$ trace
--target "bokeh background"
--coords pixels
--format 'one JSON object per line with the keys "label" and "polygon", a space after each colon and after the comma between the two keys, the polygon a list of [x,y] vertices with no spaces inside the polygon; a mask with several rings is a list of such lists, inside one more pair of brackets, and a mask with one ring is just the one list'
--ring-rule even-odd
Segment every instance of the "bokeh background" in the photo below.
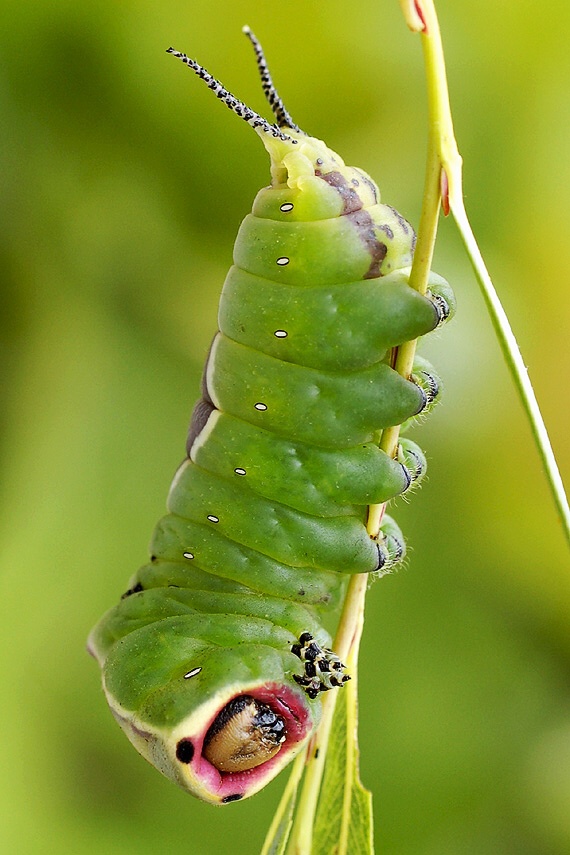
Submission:
{"label": "bokeh background", "polygon": [[[239,31],[248,22],[263,41],[279,88],[298,123],[377,178],[386,199],[417,224],[423,183],[426,111],[420,41],[406,30],[396,0],[283,3],[234,0],[57,2],[0,0],[0,236],[1,292],[0,523],[2,574],[0,581],[1,851],[8,853],[105,853],[109,855],[257,853],[283,781],[248,802],[219,809],[199,804],[156,773],[130,747],[105,707],[96,666],[83,649],[89,628],[123,591],[129,576],[144,559],[152,527],[162,513],[170,479],[183,454],[186,429],[238,224],[268,176],[267,158],[255,133],[220,106],[190,72],[163,51],[170,43],[195,56],[255,108],[265,110],[249,45]],[[424,348],[446,379],[445,401],[414,436],[429,452],[430,478],[411,502],[398,501],[395,513],[407,533],[411,555],[404,570],[374,585],[369,598],[361,677],[362,778],[375,794],[377,850],[388,855],[564,855],[570,851],[570,575],[564,541],[531,439],[452,222],[442,222],[435,268],[455,284],[460,306],[457,320]],[[570,232],[570,5],[562,0],[439,0],[438,7],[444,36],[456,129],[465,164],[465,193],[474,228],[520,341],[563,473],[569,479]]]}

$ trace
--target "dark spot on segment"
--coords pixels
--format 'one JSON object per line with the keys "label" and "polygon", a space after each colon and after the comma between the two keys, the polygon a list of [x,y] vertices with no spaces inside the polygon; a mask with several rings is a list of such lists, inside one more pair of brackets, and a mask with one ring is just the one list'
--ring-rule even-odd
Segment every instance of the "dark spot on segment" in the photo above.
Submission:
{"label": "dark spot on segment", "polygon": [[353,213],[362,209],[363,203],[355,189],[351,186],[345,177],[339,172],[334,171],[319,175],[324,181],[337,190],[343,202],[343,214],[348,214]]}
{"label": "dark spot on segment", "polygon": [[192,742],[188,739],[181,739],[176,746],[176,758],[182,763],[187,764],[191,763],[194,755],[194,747]]}
{"label": "dark spot on segment", "polygon": [[372,193],[374,201],[374,204],[377,204],[379,200],[378,201],[377,189],[374,183],[367,174],[359,170],[357,170],[360,176],[363,183],[369,188]]}
{"label": "dark spot on segment", "polygon": [[190,457],[191,450],[194,443],[204,428],[211,414],[216,408],[213,403],[209,400],[202,398],[196,404],[193,410],[186,445],[186,452],[188,457]]}
{"label": "dark spot on segment", "polygon": [[380,266],[387,253],[387,248],[386,244],[378,240],[375,231],[376,225],[370,215],[367,211],[362,210],[351,214],[347,215],[353,225],[356,229],[360,238],[365,245],[372,258],[371,263],[363,278],[366,279],[376,278],[380,276]]}
{"label": "dark spot on segment", "polygon": [[203,369],[201,381],[201,398],[196,404],[193,411],[187,439],[186,447],[187,455],[190,456],[191,447],[198,436],[204,427],[210,415],[216,408],[212,400],[207,387],[207,371],[213,345],[217,335],[217,332],[211,342]]}
{"label": "dark spot on segment", "polygon": [[390,240],[393,240],[394,236],[394,234],[391,228],[386,224],[382,224],[378,226],[379,230],[383,231]]}
{"label": "dark spot on segment", "polygon": [[317,759],[318,759],[320,751],[320,748],[317,748],[314,753],[314,758]]}
{"label": "dark spot on segment", "polygon": [[128,589],[121,597],[122,600],[132,595],[143,591],[144,589],[141,583],[139,582],[132,588]]}
{"label": "dark spot on segment", "polygon": [[398,222],[405,234],[407,234],[411,231],[411,226],[405,218],[392,206],[386,205],[393,213]]}
{"label": "dark spot on segment", "polygon": [[238,793],[226,796],[222,799],[222,803],[224,803],[224,804],[240,800],[243,798],[243,794]]}

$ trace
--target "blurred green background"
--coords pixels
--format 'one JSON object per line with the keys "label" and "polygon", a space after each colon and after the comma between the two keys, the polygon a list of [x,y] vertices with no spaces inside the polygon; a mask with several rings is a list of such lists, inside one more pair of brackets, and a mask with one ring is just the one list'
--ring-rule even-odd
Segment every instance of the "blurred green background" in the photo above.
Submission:
{"label": "blurred green background", "polygon": [[[220,106],[190,72],[164,52],[170,44],[196,57],[253,107],[265,111],[250,47],[239,29],[248,22],[264,43],[278,87],[298,123],[377,179],[387,200],[418,224],[425,152],[425,94],[419,39],[407,32],[395,0],[288,4],[250,0],[131,2],[2,2],[0,93],[1,435],[1,689],[2,775],[0,847],[6,853],[256,854],[283,784],[280,780],[249,802],[218,809],[199,804],[161,777],[134,752],[113,721],[101,694],[98,670],[84,651],[85,636],[102,611],[113,604],[141,562],[182,450],[237,226],[268,177],[268,160],[255,133]],[[446,401],[414,436],[428,451],[431,475],[419,494],[395,507],[411,548],[405,569],[375,585],[369,597],[361,676],[362,779],[375,793],[377,850],[388,855],[567,855],[570,847],[570,579],[564,542],[532,442],[451,221],[442,223],[435,268],[455,285],[460,315],[424,349],[446,379]],[[465,197],[479,240],[520,341],[566,481],[570,472],[569,415],[570,323],[568,234],[570,229],[570,5],[560,0],[440,0],[438,7],[444,36],[456,129],[465,164]]]}

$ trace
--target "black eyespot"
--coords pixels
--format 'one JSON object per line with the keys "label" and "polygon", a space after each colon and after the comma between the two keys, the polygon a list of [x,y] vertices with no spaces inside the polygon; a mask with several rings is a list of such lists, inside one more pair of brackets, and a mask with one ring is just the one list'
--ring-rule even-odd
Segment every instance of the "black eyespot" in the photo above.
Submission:
{"label": "black eyespot", "polygon": [[187,739],[181,739],[176,746],[176,757],[181,763],[188,764],[192,761],[194,754],[194,747],[192,742]]}
{"label": "black eyespot", "polygon": [[239,793],[235,794],[234,794],[224,797],[222,800],[223,803],[229,803],[235,801],[241,800],[243,798],[243,794]]}
{"label": "black eyespot", "polygon": [[144,589],[141,583],[139,582],[132,588],[128,589],[121,597],[122,600],[136,593],[142,592]]}

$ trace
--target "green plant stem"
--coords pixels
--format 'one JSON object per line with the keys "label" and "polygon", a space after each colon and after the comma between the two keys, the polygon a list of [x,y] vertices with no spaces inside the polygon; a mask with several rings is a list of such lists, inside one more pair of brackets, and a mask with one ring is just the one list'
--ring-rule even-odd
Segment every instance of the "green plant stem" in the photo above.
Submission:
{"label": "green plant stem", "polygon": [[504,309],[492,283],[471,228],[463,203],[463,198],[450,199],[450,207],[483,295],[500,347],[525,411],[555,504],[557,508],[565,536],[570,546],[570,510],[564,486],[539,405],[520,350]]}
{"label": "green plant stem", "polygon": [[462,163],[454,136],[440,34],[433,0],[399,0],[408,25],[412,30],[421,32],[426,64],[430,110],[430,145],[435,145],[444,192],[444,209],[451,211],[473,268],[505,360],[529,423],[566,538],[570,545],[570,508],[548,433],[528,373],[506,314],[487,270],[469,222],[464,205],[462,187]]}
{"label": "green plant stem", "polygon": [[[445,84],[445,70],[438,26],[422,33],[422,40],[426,70],[429,126],[426,171],[421,215],[409,284],[420,293],[425,294],[434,251],[441,200],[442,172],[441,150],[442,136],[448,149],[448,157],[453,157],[454,139],[450,113],[448,123],[442,122],[441,116],[448,101],[446,86],[437,85],[438,80]],[[397,349],[394,365],[396,371],[405,377],[409,377],[412,371],[417,342],[413,340],[402,345]],[[384,429],[379,447],[392,457],[396,454],[400,429],[399,425]],[[378,536],[381,522],[385,509],[385,504],[369,506],[367,525],[368,533],[373,537]],[[405,4],[415,23],[423,24],[417,14],[417,5],[406,0],[400,0],[401,4]],[[460,159],[455,146],[455,157]]]}

